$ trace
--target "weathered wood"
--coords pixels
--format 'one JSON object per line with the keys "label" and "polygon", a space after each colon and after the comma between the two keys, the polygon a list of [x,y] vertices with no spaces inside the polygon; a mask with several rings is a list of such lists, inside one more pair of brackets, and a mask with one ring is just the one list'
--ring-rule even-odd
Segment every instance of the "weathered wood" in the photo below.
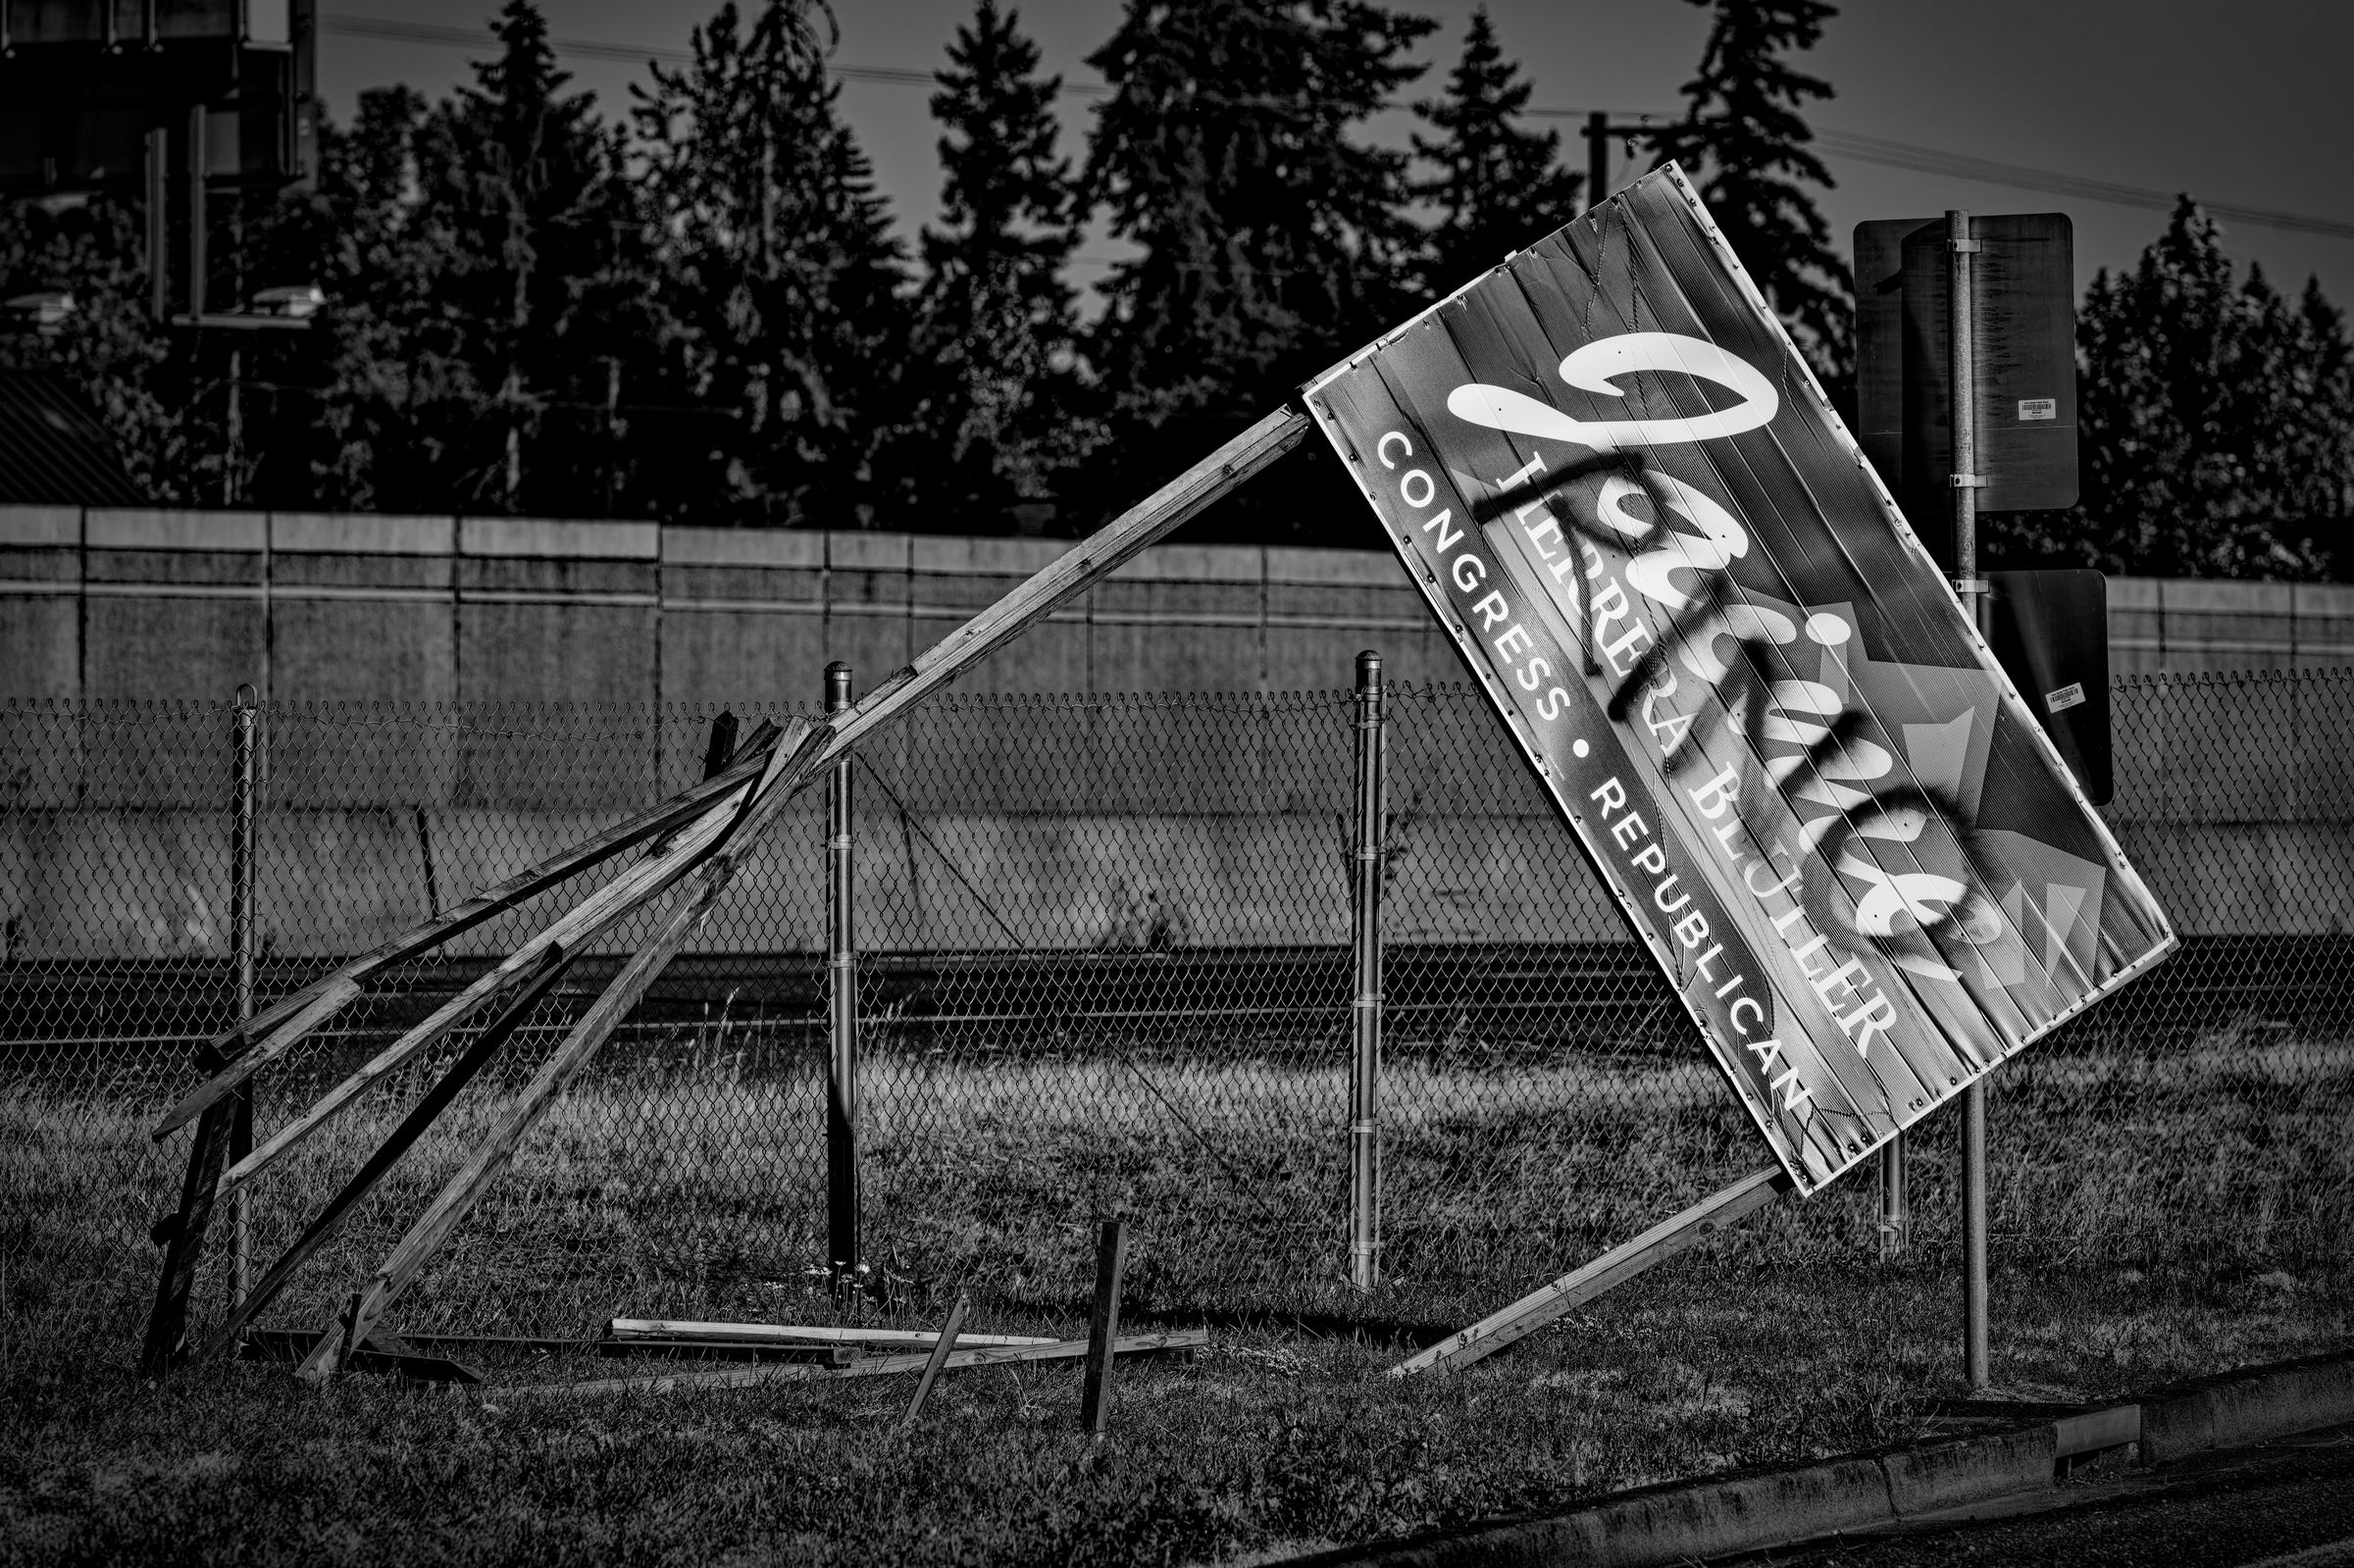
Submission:
{"label": "weathered wood", "polygon": [[[486,1381],[482,1371],[466,1363],[423,1351],[411,1343],[379,1331],[350,1358],[349,1369],[356,1372],[389,1374],[413,1381],[437,1384],[478,1385]],[[298,1362],[314,1345],[320,1336],[316,1330],[256,1331],[242,1340],[240,1359],[279,1363]]]}
{"label": "weathered wood", "polygon": [[561,980],[571,961],[563,949],[551,945],[509,1005],[448,1069],[231,1313],[216,1334],[205,1353],[214,1357],[227,1353],[246,1326],[274,1300],[298,1268],[338,1232],[350,1213],[488,1062]]}
{"label": "weathered wood", "polygon": [[[710,818],[727,817],[660,936],[627,963],[483,1146],[436,1198],[347,1310],[341,1333],[327,1335],[297,1372],[311,1381],[331,1376],[505,1166],[516,1144],[557,1091],[595,1052],[707,913],[759,835],[793,795],[865,735],[928,698],[938,687],[1103,577],[1299,442],[1310,422],[1288,407],[1269,416],[1045,569],[917,659],[843,717],[802,734],[787,733],[771,751],[757,784],[731,811],[713,810],[680,835],[683,841],[699,837]],[[657,885],[639,891],[630,908],[661,891]]]}
{"label": "weathered wood", "polygon": [[1119,1219],[1107,1219],[1100,1227],[1097,1278],[1083,1391],[1081,1429],[1092,1436],[1100,1436],[1106,1430],[1111,1402],[1114,1343],[1117,1338],[1120,1297],[1126,1251],[1126,1223]]}
{"label": "weathered wood", "polygon": [[1790,1191],[1794,1183],[1778,1165],[1747,1177],[1605,1254],[1391,1369],[1391,1377],[1459,1369],[1514,1342],[1583,1303],[1601,1295]]}
{"label": "weathered wood", "polygon": [[559,948],[577,951],[685,876],[726,836],[733,825],[730,804],[723,800],[662,847],[585,898],[347,1077],[221,1177],[220,1195],[225,1196],[254,1179],[358,1099],[371,1087],[458,1027],[467,1016],[521,980],[547,952]]}
{"label": "weathered wood", "polygon": [[969,1307],[968,1295],[959,1290],[940,1331],[908,1406],[901,1419],[901,1426],[911,1426],[917,1421],[942,1370],[957,1345],[958,1334]]}
{"label": "weathered wood", "polygon": [[[676,1392],[922,1373],[932,1358],[927,1354],[865,1357],[840,1368],[804,1364],[755,1365],[723,1370],[565,1383],[504,1386],[498,1391],[501,1397]],[[1090,1353],[1091,1341],[1082,1340],[1032,1345],[984,1347],[951,1351],[942,1371],[1081,1359]],[[1119,1338],[1110,1345],[1113,1354],[1125,1356],[1170,1351],[1198,1351],[1208,1343],[1207,1330],[1190,1329]]]}
{"label": "weathered wood", "polygon": [[595,1342],[595,1354],[603,1358],[670,1358],[726,1361],[802,1361],[844,1366],[861,1357],[862,1351],[855,1344],[763,1341],[736,1341],[712,1340],[608,1340]]}
{"label": "weathered wood", "polygon": [[1262,419],[1025,582],[876,687],[834,726],[835,733],[817,762],[822,767],[928,696],[972,664],[1088,588],[1293,448],[1312,426],[1305,414],[1288,405]]}
{"label": "weathered wood", "polygon": [[204,1235],[213,1208],[216,1184],[227,1153],[234,1112],[232,1101],[223,1100],[208,1106],[199,1117],[190,1149],[179,1204],[175,1216],[162,1227],[164,1254],[139,1364],[143,1376],[158,1378],[186,1358],[186,1309]]}
{"label": "weathered wood", "polygon": [[344,1353],[356,1345],[508,1164],[524,1134],[601,1045],[707,914],[728,879],[701,877],[681,890],[669,919],[654,942],[628,961],[459,1172],[455,1174],[354,1300],[342,1336],[329,1335],[298,1369],[297,1375],[313,1382],[338,1371]]}
{"label": "weathered wood", "polygon": [[[843,1344],[928,1347],[938,1340],[938,1331],[826,1326],[802,1326],[671,1320],[643,1320],[617,1318],[609,1321],[605,1336],[613,1340],[710,1340],[790,1344]],[[1051,1337],[963,1334],[959,1341],[968,1346],[1035,1345],[1059,1342]]]}
{"label": "weathered wood", "polygon": [[[442,915],[423,921],[213,1038],[199,1052],[201,1059],[228,1058],[227,1064],[165,1114],[150,1135],[160,1142],[362,994],[365,981],[384,968],[420,955],[565,881],[702,815],[711,805],[762,775],[780,731],[773,723],[763,722],[728,770],[482,892]],[[243,1048],[259,1036],[261,1044]]]}

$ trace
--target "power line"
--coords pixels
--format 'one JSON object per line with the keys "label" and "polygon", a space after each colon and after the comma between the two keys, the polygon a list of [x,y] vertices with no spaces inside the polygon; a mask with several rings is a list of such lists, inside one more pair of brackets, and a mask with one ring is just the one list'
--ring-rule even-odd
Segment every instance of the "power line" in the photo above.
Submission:
{"label": "power line", "polygon": [[[1818,126],[1814,128],[1817,147],[1833,158],[2110,204],[2171,213],[2178,198],[2175,192],[2013,164]],[[345,36],[480,49],[491,40],[487,30],[326,12],[319,18],[322,30]],[[2344,239],[2354,238],[2354,222],[2233,203],[2201,201],[2203,211],[2220,220]],[[684,49],[551,37],[548,44],[560,55],[623,63],[691,64],[693,55]],[[829,64],[829,73],[844,80],[932,88],[940,85],[935,74],[914,69]],[[1058,87],[1062,95],[1100,101],[1113,91],[1105,84],[1063,80]],[[1557,107],[1532,107],[1522,112],[1527,119],[1583,119],[1591,110]],[[1661,120],[1661,129],[1675,117],[1641,115],[1639,121]],[[1248,103],[1263,107],[1266,100],[1254,97]],[[1229,101],[1202,93],[1203,101]]]}

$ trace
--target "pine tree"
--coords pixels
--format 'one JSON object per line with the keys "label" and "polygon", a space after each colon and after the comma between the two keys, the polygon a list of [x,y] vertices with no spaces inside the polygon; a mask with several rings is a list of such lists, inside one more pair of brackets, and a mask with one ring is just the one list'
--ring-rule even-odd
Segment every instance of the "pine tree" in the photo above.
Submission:
{"label": "pine tree", "polygon": [[[1108,396],[1122,464],[1088,508],[1100,512],[1155,484],[1289,395],[1294,383],[1389,326],[1408,300],[1417,232],[1407,219],[1407,156],[1358,140],[1356,130],[1421,70],[1402,57],[1434,25],[1357,0],[1129,0],[1118,29],[1088,61],[1114,89],[1092,131],[1082,189],[1107,212],[1111,231],[1144,253],[1113,268],[1102,287],[1108,306],[1088,346]],[[1213,531],[1301,538],[1338,516],[1339,483],[1296,493],[1298,463],[1287,463],[1223,507]]]}
{"label": "pine tree", "polygon": [[1057,472],[1077,462],[1089,447],[1076,374],[1074,298],[1061,275],[1080,236],[1070,163],[1057,155],[1058,128],[1051,110],[1060,79],[1039,77],[1039,47],[1018,29],[1018,13],[1000,11],[995,0],[979,0],[973,19],[958,29],[931,110],[947,131],[938,144],[945,175],[942,224],[925,229],[919,334],[927,394],[920,422],[945,462],[934,470],[926,513],[962,531],[996,531],[1011,506],[1050,504]]}
{"label": "pine tree", "polygon": [[1805,185],[1833,186],[1829,173],[1810,149],[1812,134],[1800,111],[1807,100],[1832,97],[1828,83],[1794,70],[1785,57],[1817,44],[1833,8],[1819,0],[1690,0],[1715,12],[1697,76],[1684,87],[1687,105],[1683,119],[1660,133],[1655,143],[1660,162],[1680,162],[1735,252],[1825,383],[1843,387],[1852,375],[1852,280],[1848,269],[1830,247],[1828,229]]}
{"label": "pine tree", "polygon": [[1116,34],[1088,61],[1114,89],[1092,133],[1085,187],[1107,210],[1113,233],[1144,248],[1144,256],[1115,268],[1104,288],[1110,306],[1096,345],[1108,379],[1127,404],[1160,413],[1210,409],[1239,424],[1287,377],[1378,331],[1395,310],[1415,236],[1402,210],[1408,193],[1405,156],[1353,139],[1353,130],[1420,71],[1400,56],[1433,25],[1352,0],[1131,0]]}
{"label": "pine tree", "polygon": [[1439,166],[1439,175],[1414,186],[1417,194],[1437,204],[1442,217],[1429,235],[1427,292],[1444,295],[1577,215],[1583,178],[1559,167],[1559,132],[1521,130],[1512,122],[1525,111],[1533,86],[1503,54],[1484,5],[1473,13],[1462,55],[1441,99],[1416,103],[1415,111],[1443,134],[1437,139],[1411,138],[1415,153]]}
{"label": "pine tree", "polygon": [[2172,576],[2310,578],[2325,570],[2326,536],[2354,501],[2354,387],[2342,321],[2314,284],[2294,306],[2273,289],[2258,267],[2237,283],[2217,226],[2185,198],[2130,274],[2098,273],[2079,312],[2077,340],[2082,500],[2070,512],[1990,519],[1999,553],[2007,559],[2063,558],[2117,572]]}
{"label": "pine tree", "polygon": [[476,510],[593,514],[610,503],[612,486],[600,464],[616,433],[604,409],[613,385],[613,348],[650,290],[640,251],[640,225],[618,136],[596,119],[591,94],[564,92],[569,76],[556,69],[544,20],[531,0],[508,0],[492,26],[501,54],[474,67],[477,82],[423,118],[410,144],[419,196],[400,242],[422,247],[403,281],[426,294],[405,303],[407,348],[424,355],[439,381],[412,403],[423,435],[440,455],[438,479],[459,507]]}
{"label": "pine tree", "polygon": [[908,433],[910,317],[903,261],[869,164],[843,120],[826,69],[833,16],[821,0],[768,0],[747,27],[732,3],[691,35],[692,62],[677,70],[656,66],[636,114],[662,247],[663,290],[670,323],[669,378],[677,401],[708,409],[671,423],[667,444],[677,452],[666,510],[706,518],[843,528],[908,516],[913,479],[889,458]]}

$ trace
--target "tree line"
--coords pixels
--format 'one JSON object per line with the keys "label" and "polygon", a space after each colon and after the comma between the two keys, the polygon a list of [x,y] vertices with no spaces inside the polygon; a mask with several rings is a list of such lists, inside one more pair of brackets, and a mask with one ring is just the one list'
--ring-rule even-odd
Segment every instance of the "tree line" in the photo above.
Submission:
{"label": "tree line", "polygon": [[[471,84],[436,102],[401,85],[364,92],[349,125],[322,126],[316,183],[237,212],[232,260],[241,285],[317,282],[329,301],[306,333],[175,334],[148,321],[141,219],[121,202],[26,203],[0,212],[0,286],[72,289],[80,308],[47,333],[0,338],[0,363],[59,369],[96,404],[144,488],[173,503],[395,512],[646,517],[709,526],[795,526],[981,532],[1082,532],[1286,397],[1298,382],[1577,213],[1586,195],[1554,131],[1533,126],[1528,82],[1484,12],[1474,13],[1454,65],[1426,89],[1413,55],[1436,24],[1372,0],[1130,0],[1089,65],[1109,88],[1080,148],[1065,148],[1039,48],[1000,0],[978,0],[936,74],[940,216],[905,244],[840,107],[827,0],[729,2],[693,32],[686,64],[651,66],[617,118],[572,87],[532,0],[506,0]],[[2109,569],[2313,577],[2332,570],[2335,522],[2354,510],[2354,372],[2343,320],[2312,284],[2294,301],[2232,272],[2214,227],[2186,203],[2135,272],[2092,284],[2079,339],[2086,500],[2071,513],[1989,520],[1994,559],[2085,561]],[[1836,399],[1852,381],[1852,284],[1812,196],[1832,179],[1812,150],[1805,110],[1832,89],[1798,67],[1834,12],[1819,0],[1695,0],[1713,24],[1682,110],[1650,150],[1679,160]],[[1306,447],[1197,525],[1197,535],[1357,545],[1378,539],[1330,455]],[[1085,301],[1071,273],[1094,225],[1127,249]],[[1404,149],[1371,138],[1371,118],[1406,101],[1418,126]]]}

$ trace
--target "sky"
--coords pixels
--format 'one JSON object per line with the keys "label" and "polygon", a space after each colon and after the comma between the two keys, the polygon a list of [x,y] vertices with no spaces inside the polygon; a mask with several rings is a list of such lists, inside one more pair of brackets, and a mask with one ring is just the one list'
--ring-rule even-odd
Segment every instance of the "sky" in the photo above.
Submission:
{"label": "sky", "polygon": [[[2128,268],[2166,224],[2163,209],[2096,197],[2085,181],[2169,194],[2316,222],[2324,232],[2225,216],[2225,245],[2238,264],[2260,263],[2277,287],[2296,289],[2312,274],[2339,305],[2354,307],[2354,101],[2341,78],[2354,50],[2354,4],[2316,0],[1849,0],[1800,65],[1835,90],[1807,111],[1836,183],[1817,198],[1844,255],[1860,220],[1933,216],[1955,207],[1977,213],[2067,212],[2073,222],[2079,286],[2101,268]],[[1503,46],[1534,83],[1532,107],[1563,110],[1563,161],[1584,168],[1583,113],[1671,115],[1698,62],[1710,18],[1687,0],[1485,0]],[[935,71],[972,0],[837,0],[844,107],[908,237],[937,211],[940,176],[925,85],[854,75]],[[493,0],[321,0],[320,77],[331,114],[347,120],[361,89],[400,81],[436,96],[470,78],[465,47],[368,30],[370,18],[412,32],[483,26]],[[714,0],[542,0],[556,41],[681,51]],[[1025,28],[1041,43],[1046,67],[1075,88],[1100,82],[1083,60],[1109,35],[1124,8],[1117,0],[1016,0]],[[1419,53],[1432,66],[1412,95],[1435,94],[1458,55],[1475,0],[1410,0],[1403,6],[1441,23]],[[645,68],[603,49],[562,52],[562,64],[617,117]],[[1066,152],[1081,157],[1094,98],[1074,90],[1062,96]],[[1975,167],[1955,172],[1955,157],[2065,177],[2059,192]],[[1099,236],[1083,245],[1077,280],[1089,283],[1122,248]],[[1401,146],[1415,121],[1401,111],[1370,122],[1367,135]],[[1897,168],[1856,156],[1903,143],[1893,156],[1936,169]],[[1613,147],[1612,169],[1621,179],[1641,171]]]}

